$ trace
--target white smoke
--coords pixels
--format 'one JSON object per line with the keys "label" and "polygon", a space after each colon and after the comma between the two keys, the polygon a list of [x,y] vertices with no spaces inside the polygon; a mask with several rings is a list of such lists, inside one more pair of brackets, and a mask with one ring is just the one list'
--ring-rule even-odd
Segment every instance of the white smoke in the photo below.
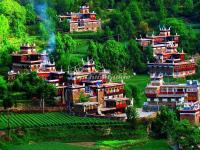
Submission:
{"label": "white smoke", "polygon": [[56,44],[55,35],[55,26],[50,16],[49,17],[47,10],[48,12],[48,5],[45,0],[40,0],[39,2],[36,0],[29,0],[30,2],[33,6],[35,10],[35,11],[40,19],[45,28],[45,31],[48,35],[48,42],[45,49],[46,52],[49,53],[53,52],[55,49]]}

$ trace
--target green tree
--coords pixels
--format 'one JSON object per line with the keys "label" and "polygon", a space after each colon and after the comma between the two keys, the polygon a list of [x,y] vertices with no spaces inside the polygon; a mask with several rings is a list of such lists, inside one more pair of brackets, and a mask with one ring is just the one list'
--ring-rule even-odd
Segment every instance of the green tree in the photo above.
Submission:
{"label": "green tree", "polygon": [[59,22],[60,25],[59,25],[62,29],[63,32],[69,32],[70,30],[70,24],[68,20],[66,18],[63,22]]}
{"label": "green tree", "polygon": [[57,64],[60,68],[62,65],[63,69],[69,70],[68,69],[68,68],[73,70],[74,68],[72,67],[77,66],[83,65],[80,63],[82,63],[80,58],[79,58],[75,55],[74,55],[69,52],[62,52],[61,54],[60,52],[60,57],[57,62]]}
{"label": "green tree", "polygon": [[56,96],[56,87],[54,85],[47,83],[48,82],[44,80],[40,78],[39,78],[38,82],[35,87],[32,88],[35,88],[35,92],[37,93],[37,96],[40,100],[40,105],[42,108],[44,113],[45,102],[46,103],[50,105],[53,106],[55,105],[55,101],[54,97]]}
{"label": "green tree", "polygon": [[26,9],[17,2],[13,0],[4,0],[0,1],[0,13],[7,17],[9,22],[10,28],[11,26],[14,33],[15,34],[20,37],[24,35],[25,31],[26,12]]}
{"label": "green tree", "polygon": [[194,4],[194,8],[192,13],[194,14],[191,16],[190,16],[195,22],[199,22],[200,20],[200,13],[199,15],[198,11],[200,8],[200,2],[196,2],[198,3]]}
{"label": "green tree", "polygon": [[142,35],[146,35],[149,31],[150,30],[149,27],[148,23],[144,21],[141,21],[138,26],[139,33]]}
{"label": "green tree", "polygon": [[61,13],[68,12],[72,11],[72,9],[75,4],[75,0],[56,0],[55,5],[55,7],[58,13],[60,14]]}
{"label": "green tree", "polygon": [[193,0],[185,0],[184,5],[184,13],[188,14],[188,16],[190,12],[191,13],[192,12],[194,7]]}
{"label": "green tree", "polygon": [[127,59],[128,57],[126,52],[122,44],[118,42],[117,42],[114,40],[108,40],[104,45],[102,51],[99,55],[101,63],[102,63],[105,68],[109,68],[114,71],[118,71],[123,70],[121,69],[127,66]]}
{"label": "green tree", "polygon": [[200,130],[198,126],[193,126],[195,125],[190,124],[188,120],[182,120],[184,121],[177,122],[175,126],[174,127],[173,132],[174,132],[173,136],[173,140],[183,148],[181,149],[190,150],[197,150],[198,148],[198,146],[197,146],[200,142]]}
{"label": "green tree", "polygon": [[4,99],[6,97],[8,90],[7,82],[6,82],[2,76],[0,76],[0,99]]}
{"label": "green tree", "polygon": [[34,6],[32,4],[28,4],[25,6],[26,12],[26,20],[27,24],[32,25],[36,23],[37,16],[35,10],[34,11]]}
{"label": "green tree", "polygon": [[162,19],[166,18],[167,14],[167,11],[164,4],[164,0],[156,0],[155,2],[155,6],[158,13],[158,18]]}
{"label": "green tree", "polygon": [[73,52],[71,51],[75,50],[76,46],[77,46],[77,42],[74,40],[73,40],[71,36],[67,34],[64,34],[58,33],[56,37],[56,43],[57,53],[60,53],[69,51]]}
{"label": "green tree", "polygon": [[15,91],[21,92],[25,92],[28,98],[31,98],[36,97],[40,102],[41,106],[43,106],[44,102],[46,102],[50,104],[53,104],[54,102],[54,98],[56,95],[56,88],[55,86],[48,83],[43,79],[39,77],[38,77],[36,72],[32,72],[30,73],[26,73],[18,75],[15,81],[14,81],[12,89]]}
{"label": "green tree", "polygon": [[128,35],[129,38],[132,38],[134,36],[135,32],[135,27],[131,18],[131,14],[127,11],[125,11],[123,17],[123,22],[127,22],[124,24],[123,25],[125,30],[127,35]]}
{"label": "green tree", "polygon": [[101,4],[101,8],[105,8],[103,9],[108,8],[109,8],[109,0],[102,0]]}
{"label": "green tree", "polygon": [[127,106],[126,113],[127,117],[127,121],[131,124],[132,128],[136,128],[137,126],[137,122],[138,114],[136,108],[133,106],[129,106],[128,108]]}
{"label": "green tree", "polygon": [[126,93],[125,91],[126,96],[130,98],[134,98],[134,105],[138,106],[140,103],[140,99],[138,94],[139,92],[137,87],[132,84],[127,84],[129,85],[126,85],[125,89]]}
{"label": "green tree", "polygon": [[64,34],[63,37],[63,41],[65,45],[65,51],[71,51],[71,52],[76,49],[77,43],[74,39],[73,41],[73,38],[67,34]]}
{"label": "green tree", "polygon": [[144,62],[146,62],[147,64],[148,61],[151,62],[154,60],[153,54],[153,50],[151,46],[146,47],[144,49],[144,53],[143,51],[144,55]]}
{"label": "green tree", "polygon": [[7,37],[7,36],[9,32],[9,22],[7,18],[2,14],[0,16],[0,43],[3,39],[3,38]]}
{"label": "green tree", "polygon": [[116,29],[114,30],[116,30],[115,33],[117,33],[117,40],[119,41],[123,41],[127,39],[128,39],[128,37],[126,33],[121,25],[117,25]]}
{"label": "green tree", "polygon": [[88,52],[88,56],[91,60],[92,57],[95,61],[98,61],[99,57],[98,59],[97,48],[97,47],[95,43],[92,41],[89,42]]}
{"label": "green tree", "polygon": [[194,44],[195,46],[195,41],[196,37],[194,32],[192,28],[187,25],[184,21],[184,20],[179,19],[175,18],[167,18],[163,20],[162,19],[161,23],[167,25],[167,26],[171,26],[172,34],[174,34],[178,33],[180,36],[181,37],[180,46],[181,47],[185,50],[184,51],[189,53],[192,54],[196,53],[196,50]]}
{"label": "green tree", "polygon": [[162,107],[155,121],[153,121],[152,126],[152,130],[154,134],[154,136],[158,137],[159,138],[163,138],[170,137],[174,132],[174,130],[177,119],[176,113],[172,110],[167,107]]}
{"label": "green tree", "polygon": [[144,73],[146,71],[146,67],[142,60],[142,53],[138,46],[138,44],[135,40],[131,40],[128,45],[130,64],[130,68],[134,70],[133,71],[137,72],[138,73]]}
{"label": "green tree", "polygon": [[105,39],[110,40],[108,39],[113,39],[113,33],[109,26],[106,26],[104,33]]}
{"label": "green tree", "polygon": [[138,5],[138,2],[134,0],[132,1],[131,1],[128,7],[128,11],[130,12],[132,19],[135,23],[135,24],[139,24],[143,19],[141,11]]}
{"label": "green tree", "polygon": [[60,52],[64,51],[65,46],[62,38],[62,34],[60,33],[58,33],[56,37],[56,49],[57,53],[62,53]]}
{"label": "green tree", "polygon": [[180,13],[180,4],[181,6],[180,0],[165,0],[164,2],[166,3],[164,3],[167,10],[168,10],[168,14],[171,16],[177,16],[178,14],[179,11]]}

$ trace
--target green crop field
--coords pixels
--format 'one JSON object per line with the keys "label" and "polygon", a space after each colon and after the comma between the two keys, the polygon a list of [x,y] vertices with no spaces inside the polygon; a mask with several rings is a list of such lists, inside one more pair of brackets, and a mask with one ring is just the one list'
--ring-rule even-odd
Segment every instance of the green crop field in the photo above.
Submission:
{"label": "green crop field", "polygon": [[[112,120],[108,119],[95,118],[85,117],[72,116],[65,113],[53,112],[55,113],[47,113],[41,114],[43,113],[25,114],[18,114],[12,113],[9,118],[10,118],[10,128],[16,128],[23,127],[32,128],[39,127],[58,126],[63,126],[61,125],[70,126],[102,126],[107,125],[105,126],[113,125],[111,126],[125,125],[126,123],[119,121]],[[4,114],[0,115],[0,129],[6,129],[7,125],[7,118],[8,116]]]}

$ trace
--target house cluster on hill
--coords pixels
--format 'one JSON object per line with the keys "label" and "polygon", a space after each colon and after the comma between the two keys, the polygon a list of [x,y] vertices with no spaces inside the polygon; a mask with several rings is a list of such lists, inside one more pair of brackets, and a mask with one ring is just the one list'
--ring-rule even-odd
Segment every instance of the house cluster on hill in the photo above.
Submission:
{"label": "house cluster on hill", "polygon": [[193,123],[200,123],[200,83],[196,80],[188,80],[185,84],[171,83],[165,83],[163,77],[181,78],[196,74],[196,64],[193,59],[187,60],[185,58],[185,54],[182,49],[182,52],[178,52],[177,48],[181,37],[177,34],[172,36],[169,28],[162,27],[164,28],[160,28],[160,31],[159,35],[153,35],[138,39],[137,40],[143,49],[148,46],[152,47],[153,51],[153,55],[155,58],[155,62],[148,62],[148,67],[151,79],[150,84],[147,85],[145,89],[145,94],[147,98],[147,102],[144,103],[143,110],[146,111],[159,111],[161,106],[168,106],[174,108],[178,108],[180,116],[180,119],[187,119]]}
{"label": "house cluster on hill", "polygon": [[64,94],[66,86],[66,84],[64,78],[65,73],[62,69],[60,70],[56,70],[55,63],[56,62],[51,63],[46,53],[38,53],[36,50],[36,45],[34,44],[22,44],[20,47],[20,51],[18,52],[14,52],[11,54],[12,58],[12,69],[9,73],[8,71],[8,80],[10,81],[15,80],[17,74],[24,72],[35,71],[39,77],[46,79],[47,82],[55,85],[57,89],[57,95],[56,99],[62,104],[66,103],[65,102]]}
{"label": "house cluster on hill", "polygon": [[[35,45],[25,44],[20,46],[21,51],[12,53],[12,58],[13,64],[12,71],[8,72],[8,80],[13,81],[17,74],[26,71],[35,71],[39,77],[43,78],[50,84],[54,84],[58,90],[56,98],[61,102],[59,103],[65,105],[68,112],[83,116],[86,115],[120,117],[124,113],[127,106],[131,105],[131,100],[125,97],[125,93],[123,81],[118,83],[110,81],[109,78],[110,71],[105,69],[101,70],[97,70],[95,67],[95,62],[92,60],[83,61],[82,67],[76,68],[72,71],[65,72],[61,69],[60,71],[56,70],[55,63],[50,62],[46,53],[37,53]],[[187,119],[194,123],[200,123],[200,83],[196,80],[190,80],[183,84],[173,83],[165,83],[163,78],[165,77],[180,78],[189,76],[196,73],[196,62],[192,59],[186,60],[184,51],[179,52],[177,49],[179,45],[180,38],[179,34],[171,35],[171,28],[162,27],[158,35],[153,34],[144,38],[136,39],[143,49],[149,46],[153,49],[154,62],[148,62],[148,67],[151,79],[151,83],[145,87],[145,93],[148,101],[144,103],[143,110],[146,111],[159,111],[160,107],[164,105],[170,107],[179,109],[180,117],[182,119]],[[80,13],[69,13],[59,16],[61,22],[67,19],[70,27],[70,32],[93,31],[97,31],[101,26],[101,20],[96,20],[96,13],[90,11],[88,6],[80,6]]]}
{"label": "house cluster on hill", "polygon": [[46,53],[37,53],[35,45],[25,44],[20,46],[21,51],[12,53],[12,70],[8,74],[8,80],[11,81],[15,79],[17,74],[27,71],[29,72],[35,71],[39,77],[43,78],[50,84],[54,84],[58,91],[57,99],[60,100],[60,103],[67,106],[67,111],[80,115],[102,115],[100,116],[115,114],[115,115],[120,114],[125,112],[125,108],[130,104],[130,100],[124,96],[125,91],[123,82],[115,83],[116,82],[111,82],[108,78],[110,71],[104,69],[99,71],[95,67],[95,62],[92,60],[83,61],[83,65],[80,69],[76,69],[72,72],[65,72],[61,69],[60,71],[56,70],[55,63],[50,62]]}
{"label": "house cluster on hill", "polygon": [[146,86],[145,91],[146,96],[148,101],[144,103],[143,110],[148,111],[159,111],[160,107],[163,106],[168,106],[174,108],[178,108],[179,110],[181,120],[182,119],[187,119],[194,123],[200,123],[200,102],[200,85],[198,81],[196,80],[188,80],[185,84],[171,83],[165,83],[163,80],[163,76],[161,75],[153,75],[152,77],[151,75],[151,80],[150,84]]}
{"label": "house cluster on hill", "polygon": [[179,78],[188,76],[193,75],[196,73],[196,64],[194,60],[195,59],[186,60],[185,58],[185,54],[182,49],[182,52],[178,52],[177,48],[179,43],[180,36],[176,34],[177,35],[171,35],[171,31],[170,28],[167,28],[163,27],[165,28],[160,28],[160,32],[159,35],[154,35],[154,34],[145,38],[137,39],[140,45],[144,48],[148,46],[151,46],[153,50],[153,56],[155,57],[155,61],[153,62],[148,62],[148,68],[150,75],[157,74],[161,74],[164,76],[168,77]]}
{"label": "house cluster on hill", "polygon": [[[66,89],[67,107],[69,111],[73,111],[77,114],[81,115],[88,114],[94,114],[104,115],[113,114],[117,115],[119,113],[124,113],[125,109],[129,104],[130,106],[130,99],[125,97],[124,95],[125,91],[124,89],[125,83],[124,85],[123,81],[118,83],[109,81],[108,76],[110,73],[110,71],[104,69],[99,71],[95,69],[95,62],[92,60],[87,60],[87,62],[83,62],[83,66],[79,69],[72,72],[68,72],[67,75],[67,84],[68,84]],[[85,95],[90,100],[87,102],[81,102],[81,98],[80,100],[81,95]]]}
{"label": "house cluster on hill", "polygon": [[67,20],[67,23],[69,23],[69,31],[71,32],[75,32],[90,31],[94,31],[96,32],[100,27],[101,29],[101,19],[97,20],[96,15],[97,14],[93,11],[94,12],[90,12],[90,10],[89,6],[81,6],[80,9],[81,10],[77,13],[72,12],[64,14],[59,16],[60,22]]}

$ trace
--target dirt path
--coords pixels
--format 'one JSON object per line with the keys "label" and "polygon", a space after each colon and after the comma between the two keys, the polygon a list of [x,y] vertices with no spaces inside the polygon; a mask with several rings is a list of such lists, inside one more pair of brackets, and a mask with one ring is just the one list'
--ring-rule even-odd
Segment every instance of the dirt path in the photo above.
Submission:
{"label": "dirt path", "polygon": [[96,142],[75,142],[71,143],[66,143],[69,144],[79,146],[90,148],[92,148],[96,147]]}

